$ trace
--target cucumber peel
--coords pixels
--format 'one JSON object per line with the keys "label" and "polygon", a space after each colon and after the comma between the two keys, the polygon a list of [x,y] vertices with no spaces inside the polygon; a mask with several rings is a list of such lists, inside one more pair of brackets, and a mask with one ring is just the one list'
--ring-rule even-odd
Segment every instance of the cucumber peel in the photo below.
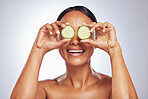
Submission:
{"label": "cucumber peel", "polygon": [[90,30],[87,26],[81,26],[78,30],[78,37],[81,39],[88,39],[90,36],[91,35]]}
{"label": "cucumber peel", "polygon": [[75,33],[73,27],[69,25],[66,25],[66,27],[62,29],[61,34],[64,38],[69,39],[73,37]]}

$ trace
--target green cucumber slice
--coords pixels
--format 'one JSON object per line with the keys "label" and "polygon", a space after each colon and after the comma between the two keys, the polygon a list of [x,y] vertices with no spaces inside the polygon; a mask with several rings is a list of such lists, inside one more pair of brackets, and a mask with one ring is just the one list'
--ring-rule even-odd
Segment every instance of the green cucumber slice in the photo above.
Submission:
{"label": "green cucumber slice", "polygon": [[64,38],[69,39],[73,37],[75,33],[73,27],[69,25],[66,26],[66,27],[62,29],[61,34]]}
{"label": "green cucumber slice", "polygon": [[91,35],[90,30],[87,26],[81,26],[78,30],[78,37],[81,39],[88,39],[90,36]]}

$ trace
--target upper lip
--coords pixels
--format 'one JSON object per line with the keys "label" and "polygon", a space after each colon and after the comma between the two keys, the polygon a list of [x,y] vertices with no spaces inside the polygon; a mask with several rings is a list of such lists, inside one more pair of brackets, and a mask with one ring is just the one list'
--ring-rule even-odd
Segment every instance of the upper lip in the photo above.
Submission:
{"label": "upper lip", "polygon": [[85,49],[73,48],[71,48],[69,49],[67,50],[83,50]]}
{"label": "upper lip", "polygon": [[70,47],[66,50],[86,50],[84,49],[81,47],[82,48],[78,47]]}
{"label": "upper lip", "polygon": [[79,46],[70,46],[66,49],[71,50],[83,50],[85,49]]}

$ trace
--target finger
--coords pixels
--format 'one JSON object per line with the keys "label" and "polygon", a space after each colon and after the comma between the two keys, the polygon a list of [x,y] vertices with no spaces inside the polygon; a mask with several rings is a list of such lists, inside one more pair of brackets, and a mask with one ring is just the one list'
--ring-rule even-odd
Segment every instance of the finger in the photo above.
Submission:
{"label": "finger", "polygon": [[116,35],[115,32],[115,27],[111,24],[107,22],[106,21],[103,25],[104,29],[109,29],[111,34],[112,32],[115,36]]}
{"label": "finger", "polygon": [[44,34],[48,34],[52,31],[50,30],[42,30],[42,32],[46,33]]}
{"label": "finger", "polygon": [[103,29],[100,28],[96,28],[97,31],[101,31]]}
{"label": "finger", "polygon": [[59,41],[57,45],[57,49],[58,48],[67,43],[67,42],[71,40],[72,39],[62,39],[64,40]]}
{"label": "finger", "polygon": [[59,21],[56,21],[55,23],[56,25],[61,27],[64,28],[66,27],[66,25]]}
{"label": "finger", "polygon": [[51,36],[52,34],[53,29],[52,26],[48,23],[43,26],[47,29],[45,30],[48,30],[48,32],[46,31],[45,33],[50,33]]}
{"label": "finger", "polygon": [[[96,23],[97,22],[93,22],[89,24],[85,23],[81,23],[86,26],[88,26],[86,27],[92,28]],[[93,30],[91,29],[90,30],[90,32],[94,35],[94,30],[92,33],[91,31]]]}
{"label": "finger", "polygon": [[103,35],[104,34],[102,29],[98,31],[96,32],[98,32],[97,36]]}
{"label": "finger", "polygon": [[90,39],[86,39],[84,40],[79,41],[81,42],[91,44],[91,45],[96,46],[96,44],[95,40]]}
{"label": "finger", "polygon": [[54,32],[57,33],[52,35],[60,34],[60,32],[58,26],[54,23],[51,24],[54,29]]}
{"label": "finger", "polygon": [[65,23],[65,25],[70,25],[70,23]]}
{"label": "finger", "polygon": [[113,28],[115,27],[111,24],[107,22],[105,22],[104,24],[103,22],[103,27],[106,28]]}
{"label": "finger", "polygon": [[47,23],[48,24],[46,24],[40,28],[40,32],[46,33],[47,34],[51,33],[52,29],[51,25]]}
{"label": "finger", "polygon": [[92,27],[90,32],[92,32],[97,28],[102,28],[102,24],[103,23],[99,22]]}
{"label": "finger", "polygon": [[108,24],[109,26],[108,22],[104,22],[106,23],[103,23],[102,27],[103,25],[103,28],[108,28]]}
{"label": "finger", "polygon": [[106,21],[103,25],[107,30],[108,28],[110,32],[107,33],[110,33],[110,37],[109,38],[111,42],[110,43],[110,44],[114,44],[116,39],[116,34],[115,29],[113,25],[107,22]]}
{"label": "finger", "polygon": [[111,28],[108,28],[104,29],[105,33],[108,33],[114,29]]}
{"label": "finger", "polygon": [[99,30],[99,33],[103,34],[104,33],[108,33],[113,30],[111,29],[113,28],[107,28]]}

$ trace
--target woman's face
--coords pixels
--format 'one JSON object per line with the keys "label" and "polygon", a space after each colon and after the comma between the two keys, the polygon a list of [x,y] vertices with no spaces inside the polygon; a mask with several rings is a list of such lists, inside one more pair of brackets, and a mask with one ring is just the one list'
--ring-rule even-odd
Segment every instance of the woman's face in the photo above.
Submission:
{"label": "woman's face", "polygon": [[62,57],[63,57],[67,64],[74,66],[80,66],[88,62],[89,61],[91,56],[92,56],[94,49],[94,47],[92,45],[84,43],[81,43],[79,38],[77,34],[78,28],[84,24],[82,23],[92,23],[91,19],[81,12],[79,11],[72,11],[63,16],[63,18],[61,20],[62,23],[69,23],[69,25],[70,25],[74,28],[75,34],[73,38],[68,42],[64,45],[59,48],[59,51]]}

